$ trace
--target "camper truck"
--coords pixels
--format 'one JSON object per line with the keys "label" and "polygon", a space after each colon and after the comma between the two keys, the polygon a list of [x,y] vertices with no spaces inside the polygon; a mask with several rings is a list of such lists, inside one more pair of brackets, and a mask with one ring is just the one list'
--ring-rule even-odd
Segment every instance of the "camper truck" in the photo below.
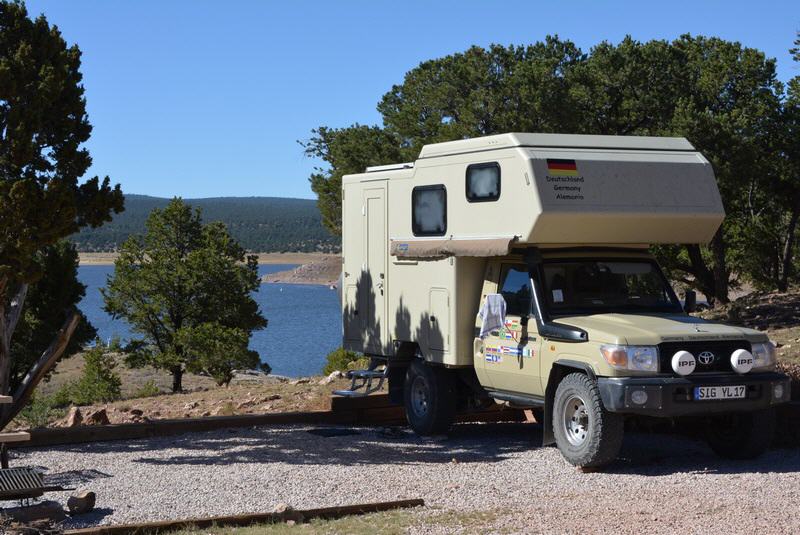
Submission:
{"label": "camper truck", "polygon": [[648,249],[653,244],[706,244],[714,237],[725,215],[711,164],[684,138],[669,138],[512,133],[425,145],[416,162],[367,168],[366,172],[342,178],[343,273],[341,281],[344,347],[372,357],[369,369],[352,372],[353,386],[336,394],[350,396],[368,395],[387,381],[390,401],[404,405],[410,427],[422,435],[445,433],[458,411],[497,402],[532,409],[543,425],[544,443],[556,443],[566,460],[579,467],[598,467],[613,461],[620,449],[626,415],[707,418],[708,442],[714,451],[728,458],[752,458],[766,449],[774,430],[774,407],[790,399],[789,378],[775,371],[776,350],[763,332],[706,321],[690,315],[697,298],[689,291],[681,302]]}

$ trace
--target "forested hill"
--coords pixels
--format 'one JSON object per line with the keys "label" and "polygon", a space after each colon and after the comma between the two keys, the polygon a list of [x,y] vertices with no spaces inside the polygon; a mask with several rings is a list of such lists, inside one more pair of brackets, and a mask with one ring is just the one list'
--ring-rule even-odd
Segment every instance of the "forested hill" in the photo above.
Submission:
{"label": "forested hill", "polygon": [[[221,197],[219,198],[184,199],[188,204],[201,209],[204,222],[223,221],[233,236],[247,249],[254,252],[337,252],[340,248],[340,238],[331,235],[322,225],[320,215],[315,200],[266,197]],[[82,252],[115,251],[130,234],[144,233],[145,221],[152,209],[165,207],[170,199],[138,195],[125,195],[125,212],[115,216],[113,221],[95,229],[85,229],[71,238]]]}

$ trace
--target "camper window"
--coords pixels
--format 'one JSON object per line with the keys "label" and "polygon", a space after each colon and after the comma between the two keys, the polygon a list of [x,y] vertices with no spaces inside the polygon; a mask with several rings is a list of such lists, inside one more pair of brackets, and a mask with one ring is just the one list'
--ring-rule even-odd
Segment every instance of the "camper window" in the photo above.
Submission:
{"label": "camper window", "polygon": [[490,163],[472,164],[467,167],[466,176],[466,197],[469,202],[478,202],[495,201],[499,199],[501,182],[500,181],[501,174],[499,164],[495,162]]}
{"label": "camper window", "polygon": [[447,198],[445,185],[417,186],[412,190],[412,231],[415,236],[441,236],[445,234],[447,225],[446,218],[446,206]]}
{"label": "camper window", "polygon": [[530,312],[531,297],[532,295],[530,275],[527,268],[524,266],[505,265],[503,268],[501,276],[501,293],[506,303],[507,315],[528,316]]}

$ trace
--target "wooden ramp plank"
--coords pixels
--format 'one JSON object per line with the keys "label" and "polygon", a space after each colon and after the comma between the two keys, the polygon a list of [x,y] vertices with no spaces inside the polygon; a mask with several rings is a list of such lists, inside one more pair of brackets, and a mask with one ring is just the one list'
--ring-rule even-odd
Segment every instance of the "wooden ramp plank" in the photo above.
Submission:
{"label": "wooden ramp plank", "polygon": [[292,510],[281,513],[262,513],[187,519],[122,525],[105,525],[64,531],[64,535],[119,535],[137,533],[161,533],[190,528],[201,529],[217,527],[246,526],[256,524],[265,524],[283,522],[290,520],[299,520],[305,522],[312,519],[334,519],[352,515],[360,515],[369,513],[424,506],[425,502],[421,499],[409,499],[403,500],[302,510]]}
{"label": "wooden ramp plank", "polygon": [[31,437],[29,432],[6,432],[0,433],[0,443],[11,443],[31,441],[30,440]]}

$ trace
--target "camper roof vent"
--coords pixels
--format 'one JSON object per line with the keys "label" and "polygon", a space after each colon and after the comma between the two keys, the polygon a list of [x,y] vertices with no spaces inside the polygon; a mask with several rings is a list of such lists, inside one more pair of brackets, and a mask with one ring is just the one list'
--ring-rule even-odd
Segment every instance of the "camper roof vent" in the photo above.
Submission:
{"label": "camper roof vent", "polygon": [[410,169],[414,167],[414,163],[413,162],[409,163],[404,163],[384,165],[367,167],[366,172],[368,173],[377,172],[392,171],[397,170]]}

